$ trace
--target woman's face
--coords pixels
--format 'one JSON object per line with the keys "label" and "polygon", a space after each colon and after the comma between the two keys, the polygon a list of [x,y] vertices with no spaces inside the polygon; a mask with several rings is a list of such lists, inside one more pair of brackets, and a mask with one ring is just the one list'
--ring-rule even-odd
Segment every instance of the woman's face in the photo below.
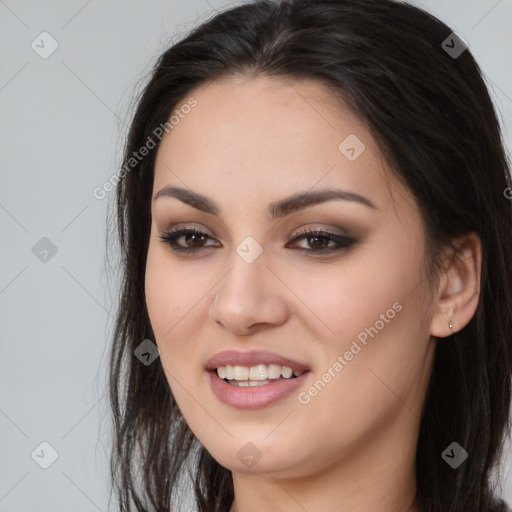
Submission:
{"label": "woman's face", "polygon": [[[194,108],[176,108],[181,115],[161,141],[155,165],[151,229],[145,285],[148,312],[169,386],[190,429],[219,463],[237,473],[270,473],[283,477],[302,476],[356,460],[379,466],[414,448],[434,351],[430,330],[434,308],[424,269],[425,245],[423,225],[413,196],[394,179],[364,124],[332,100],[332,95],[319,82],[233,77],[193,90]],[[213,366],[244,362],[230,378],[266,377],[271,383],[258,386],[230,385],[208,369],[210,358],[227,349],[242,353],[264,349],[274,354],[240,360],[229,358]],[[344,193],[324,201],[289,203],[270,212],[271,205],[297,194],[309,194],[336,190]],[[293,361],[289,367],[308,369],[298,379],[275,379],[282,365],[278,355]],[[174,244],[191,252],[176,252],[161,238],[167,231],[182,228],[198,230],[199,235],[178,234]],[[170,189],[155,196],[166,187],[182,188],[188,196],[177,197]],[[192,197],[196,194],[208,199],[209,213]],[[304,229],[326,233],[301,236]]]}

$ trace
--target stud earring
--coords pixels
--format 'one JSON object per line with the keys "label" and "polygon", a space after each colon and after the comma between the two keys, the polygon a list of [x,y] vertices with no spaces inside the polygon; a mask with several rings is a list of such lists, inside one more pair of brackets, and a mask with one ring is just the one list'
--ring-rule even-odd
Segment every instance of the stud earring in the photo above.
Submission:
{"label": "stud earring", "polygon": [[453,328],[452,322],[450,322],[449,325],[449,329],[452,330]]}

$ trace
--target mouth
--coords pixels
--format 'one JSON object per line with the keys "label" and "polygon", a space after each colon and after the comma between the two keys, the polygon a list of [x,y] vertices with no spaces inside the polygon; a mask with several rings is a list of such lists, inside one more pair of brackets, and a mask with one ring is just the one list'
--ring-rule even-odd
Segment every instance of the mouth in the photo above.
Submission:
{"label": "mouth", "polygon": [[283,380],[292,380],[299,377],[308,370],[294,370],[288,366],[283,366],[276,364],[260,364],[252,366],[230,365],[224,365],[212,370],[221,379],[230,385],[242,387],[253,387],[267,385],[273,382]]}
{"label": "mouth", "polygon": [[245,352],[230,350],[216,354],[208,360],[205,369],[209,373],[212,390],[219,400],[230,406],[243,409],[252,409],[263,407],[286,397],[303,384],[311,370],[306,364],[290,359],[273,352],[264,350],[245,351]]}

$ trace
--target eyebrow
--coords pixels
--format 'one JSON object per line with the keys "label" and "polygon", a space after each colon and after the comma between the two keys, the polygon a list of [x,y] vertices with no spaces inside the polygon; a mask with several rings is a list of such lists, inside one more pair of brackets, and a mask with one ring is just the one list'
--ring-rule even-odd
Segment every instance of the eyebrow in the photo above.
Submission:
{"label": "eyebrow", "polygon": [[[280,200],[270,203],[267,208],[267,215],[272,219],[278,219],[305,208],[324,202],[332,200],[341,200],[357,202],[370,208],[378,210],[374,203],[369,199],[357,193],[336,189],[323,189],[325,190],[299,192]],[[153,198],[154,201],[162,197],[173,197],[199,210],[218,216],[221,210],[218,204],[213,200],[201,194],[185,189],[168,185],[161,189]]]}

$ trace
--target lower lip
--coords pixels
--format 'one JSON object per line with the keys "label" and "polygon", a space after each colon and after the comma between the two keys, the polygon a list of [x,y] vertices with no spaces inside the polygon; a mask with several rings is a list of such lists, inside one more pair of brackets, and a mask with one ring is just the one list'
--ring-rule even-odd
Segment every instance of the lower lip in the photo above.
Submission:
{"label": "lower lip", "polygon": [[309,371],[306,371],[298,377],[289,379],[280,379],[265,385],[257,386],[246,386],[242,387],[229,384],[219,377],[216,371],[209,371],[212,389],[215,394],[221,402],[231,406],[243,409],[254,409],[262,407],[282,399],[290,394],[303,384]]}

